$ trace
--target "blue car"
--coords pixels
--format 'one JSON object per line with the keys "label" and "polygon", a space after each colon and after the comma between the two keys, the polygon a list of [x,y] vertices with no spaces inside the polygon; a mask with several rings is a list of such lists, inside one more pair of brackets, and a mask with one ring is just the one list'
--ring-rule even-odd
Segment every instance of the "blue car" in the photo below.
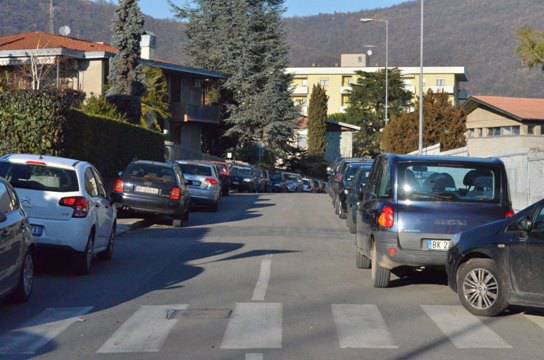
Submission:
{"label": "blue car", "polygon": [[357,218],[356,265],[360,268],[372,268],[373,287],[389,287],[391,271],[408,267],[439,267],[444,268],[450,243],[455,234],[491,222],[513,216],[505,168],[501,160],[460,157],[428,156],[405,156],[390,154],[383,154],[376,158],[367,184],[361,196]]}

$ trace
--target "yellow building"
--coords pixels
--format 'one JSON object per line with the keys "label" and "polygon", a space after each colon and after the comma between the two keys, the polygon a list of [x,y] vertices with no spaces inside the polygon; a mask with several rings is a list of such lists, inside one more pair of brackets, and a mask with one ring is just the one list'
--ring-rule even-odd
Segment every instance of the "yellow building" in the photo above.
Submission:
{"label": "yellow building", "polygon": [[[300,106],[302,115],[307,115],[307,109],[312,87],[317,84],[324,86],[329,97],[328,108],[328,114],[344,112],[347,108],[349,101],[349,95],[352,83],[357,83],[356,71],[373,72],[381,71],[384,67],[298,67],[288,68],[287,72],[293,75],[293,83],[292,98],[295,104]],[[430,89],[434,92],[444,92],[450,95],[451,101],[456,104],[465,97],[459,89],[459,83],[467,80],[464,67],[424,67],[424,92]],[[399,67],[405,85],[405,89],[417,96],[419,89],[419,77],[420,71],[419,67]]]}

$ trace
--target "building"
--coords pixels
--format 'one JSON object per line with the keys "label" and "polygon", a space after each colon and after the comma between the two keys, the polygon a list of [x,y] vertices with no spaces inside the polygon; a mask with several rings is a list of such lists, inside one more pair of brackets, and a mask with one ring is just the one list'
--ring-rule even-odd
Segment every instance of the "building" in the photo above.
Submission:
{"label": "building", "polygon": [[[88,95],[103,95],[106,90],[111,59],[116,55],[117,49],[107,44],[41,32],[30,32],[0,37],[0,75],[5,72],[11,80],[20,87],[31,87],[32,79],[39,78],[42,86],[47,84],[62,88],[67,88],[81,91]],[[220,119],[219,105],[210,103],[208,94],[224,76],[219,73],[206,70],[187,67],[155,59],[155,49],[156,39],[154,34],[146,33],[141,40],[141,56],[143,65],[162,69],[168,82],[170,107],[173,118],[161,126],[174,146],[178,148],[175,152],[183,151],[200,154],[202,131],[206,126],[218,126]],[[39,72],[38,76],[32,76],[32,63]]]}
{"label": "building", "polygon": [[[359,62],[366,65],[366,57],[362,54],[343,54],[341,67],[298,67],[288,68],[287,72],[293,75],[292,98],[295,104],[300,106],[302,115],[307,115],[307,109],[312,87],[318,83],[326,88],[329,97],[328,108],[328,114],[344,112],[348,105],[351,85],[357,81],[356,71],[373,72],[382,71],[384,67],[375,67],[355,66]],[[424,67],[424,92],[430,89],[434,92],[444,92],[450,95],[451,101],[456,104],[465,99],[464,93],[460,88],[460,82],[467,81],[467,78],[464,67]],[[406,88],[416,96],[419,91],[419,67],[399,67]]]}
{"label": "building", "polygon": [[[359,131],[360,127],[350,124],[329,120],[327,123],[327,133],[326,137],[327,141],[327,145],[325,155],[325,161],[332,162],[341,157],[353,157],[353,133]],[[296,124],[294,145],[305,152],[308,148],[308,117],[301,117]]]}
{"label": "building", "polygon": [[544,150],[544,132],[542,128],[544,124],[544,99],[519,98],[486,96],[473,96],[465,103],[464,108],[467,115],[467,147],[471,156],[495,156],[513,150],[520,152],[535,149]]}

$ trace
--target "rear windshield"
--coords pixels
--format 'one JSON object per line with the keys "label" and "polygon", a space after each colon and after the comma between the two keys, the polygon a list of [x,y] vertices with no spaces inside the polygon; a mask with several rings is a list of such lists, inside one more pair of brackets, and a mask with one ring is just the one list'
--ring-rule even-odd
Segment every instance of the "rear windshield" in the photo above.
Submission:
{"label": "rear windshield", "polygon": [[76,172],[72,170],[39,165],[20,164],[16,164],[5,162],[0,162],[0,176],[6,178],[15,188],[24,189],[45,191],[58,192],[74,192],[79,191],[79,187]]}
{"label": "rear windshield", "polygon": [[166,183],[175,183],[176,181],[175,174],[172,168],[169,167],[151,164],[137,163],[131,163],[128,167],[125,175],[129,178],[141,180],[152,181]]}
{"label": "rear windshield", "polygon": [[[366,173],[366,177],[362,176],[367,179],[370,171],[370,169],[368,165],[360,164],[351,164],[346,171],[345,176],[346,181],[353,181],[359,170],[360,169],[364,167],[368,169],[365,173]],[[366,182],[367,181],[363,182],[366,183]]]}
{"label": "rear windshield", "polygon": [[497,168],[488,166],[476,166],[469,164],[426,164],[400,163],[398,169],[398,196],[400,200],[429,201],[464,202],[500,202],[500,177]]}
{"label": "rear windshield", "polygon": [[232,167],[231,173],[236,176],[253,176],[254,174],[254,173],[253,169],[249,168],[242,168],[234,167],[233,169]]}
{"label": "rear windshield", "polygon": [[212,171],[211,167],[207,166],[198,165],[192,164],[180,164],[183,173],[189,175],[211,176],[212,175]]}

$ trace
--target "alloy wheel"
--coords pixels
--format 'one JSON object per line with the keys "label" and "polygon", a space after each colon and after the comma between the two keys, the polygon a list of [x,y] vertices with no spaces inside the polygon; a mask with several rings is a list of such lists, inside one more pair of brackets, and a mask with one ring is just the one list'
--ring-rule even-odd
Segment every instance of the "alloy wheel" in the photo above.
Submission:
{"label": "alloy wheel", "polygon": [[475,268],[468,273],[463,280],[463,295],[469,304],[476,309],[481,310],[485,310],[491,308],[496,302],[499,295],[499,284],[496,278],[489,270],[481,268]]}

